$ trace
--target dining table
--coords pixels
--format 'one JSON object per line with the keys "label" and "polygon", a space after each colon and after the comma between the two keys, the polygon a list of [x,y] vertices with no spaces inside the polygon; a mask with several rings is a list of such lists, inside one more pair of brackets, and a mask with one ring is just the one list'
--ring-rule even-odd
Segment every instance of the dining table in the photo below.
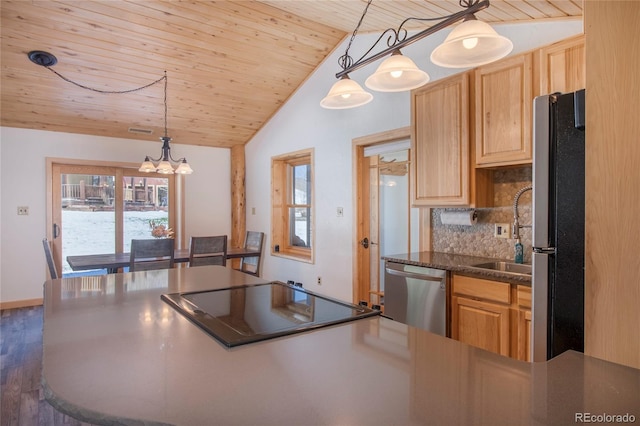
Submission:
{"label": "dining table", "polygon": [[[115,253],[93,254],[67,256],[67,262],[73,271],[83,271],[101,269],[106,269],[108,273],[116,273],[121,268],[130,266],[130,253],[124,252],[122,253]],[[242,247],[240,248],[228,248],[226,257],[229,259],[235,259],[260,256],[260,250]],[[174,251],[174,263],[185,263],[189,262],[189,248],[179,248]]]}

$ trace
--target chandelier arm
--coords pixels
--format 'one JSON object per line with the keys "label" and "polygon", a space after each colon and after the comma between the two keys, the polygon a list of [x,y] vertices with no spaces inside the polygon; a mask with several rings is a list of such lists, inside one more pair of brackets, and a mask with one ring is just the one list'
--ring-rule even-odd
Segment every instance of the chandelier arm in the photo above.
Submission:
{"label": "chandelier arm", "polygon": [[384,37],[387,33],[391,32],[387,39],[387,46],[391,47],[396,45],[399,42],[397,30],[390,28],[383,32],[368,50],[357,60],[351,66],[357,64],[361,61],[368,55],[371,53],[371,52]]}
{"label": "chandelier arm", "polygon": [[186,160],[186,157],[183,157],[178,159],[174,159],[171,155],[170,151],[169,150],[169,155],[168,157],[172,162],[177,163],[181,163]]}
{"label": "chandelier arm", "polygon": [[[466,10],[450,15],[443,20],[432,26],[410,37],[397,42],[386,49],[366,58],[364,56],[350,66],[337,73],[335,78],[340,78],[375,61],[384,57],[390,54],[394,51],[400,49],[424,38],[459,21],[463,20],[467,15],[476,13],[489,7],[489,0],[485,0],[471,4]],[[369,51],[370,52],[375,47],[375,43]]]}
{"label": "chandelier arm", "polygon": [[146,156],[151,162],[156,163],[157,163],[163,160],[163,154],[161,154],[160,157],[156,158],[153,158],[149,156]]}

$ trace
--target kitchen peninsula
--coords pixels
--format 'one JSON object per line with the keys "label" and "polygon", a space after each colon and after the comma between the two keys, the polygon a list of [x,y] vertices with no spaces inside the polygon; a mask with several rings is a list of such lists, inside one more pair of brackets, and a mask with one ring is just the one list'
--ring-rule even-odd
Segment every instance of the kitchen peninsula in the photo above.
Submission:
{"label": "kitchen peninsula", "polygon": [[380,317],[373,317],[281,338],[227,349],[161,300],[161,294],[265,283],[260,279],[224,267],[210,266],[47,281],[45,288],[43,383],[47,400],[58,409],[81,420],[97,424],[223,425],[434,424],[571,424],[578,416],[617,415],[640,419],[640,370],[605,362],[570,351],[546,363],[534,364],[516,361]]}

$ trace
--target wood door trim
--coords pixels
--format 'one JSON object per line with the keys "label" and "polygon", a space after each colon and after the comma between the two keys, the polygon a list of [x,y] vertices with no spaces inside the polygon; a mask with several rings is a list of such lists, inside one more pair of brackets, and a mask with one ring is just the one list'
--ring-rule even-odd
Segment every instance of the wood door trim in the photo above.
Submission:
{"label": "wood door trim", "polygon": [[366,221],[368,227],[368,221],[362,220],[366,210],[363,205],[363,199],[366,194],[363,188],[362,175],[364,167],[364,150],[365,146],[372,146],[411,138],[411,126],[399,128],[354,138],[352,141],[352,190],[354,195],[353,222],[354,223],[352,241],[352,286],[353,302],[357,303],[364,295],[368,296],[369,287],[361,288],[360,281],[367,276],[369,270],[368,265],[364,266],[360,256],[359,245],[360,236],[364,233]]}

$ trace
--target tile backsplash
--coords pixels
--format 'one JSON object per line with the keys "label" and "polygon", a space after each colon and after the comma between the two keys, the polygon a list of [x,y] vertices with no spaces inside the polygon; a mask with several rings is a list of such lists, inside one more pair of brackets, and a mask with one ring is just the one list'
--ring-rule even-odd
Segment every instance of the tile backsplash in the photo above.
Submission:
{"label": "tile backsplash", "polygon": [[[515,248],[515,239],[501,239],[494,237],[494,224],[499,223],[509,223],[513,227],[513,203],[515,194],[522,188],[532,184],[532,170],[530,165],[526,167],[509,168],[494,171],[494,208],[477,209],[477,222],[474,226],[445,225],[441,223],[440,216],[443,211],[452,209],[432,209],[431,221],[432,231],[432,250],[434,251],[508,259],[514,260]],[[519,206],[519,224],[529,226],[520,230],[521,241],[524,247],[524,263],[531,263],[532,243],[531,239],[532,233],[530,226],[532,222],[532,191],[527,191],[520,197]]]}

